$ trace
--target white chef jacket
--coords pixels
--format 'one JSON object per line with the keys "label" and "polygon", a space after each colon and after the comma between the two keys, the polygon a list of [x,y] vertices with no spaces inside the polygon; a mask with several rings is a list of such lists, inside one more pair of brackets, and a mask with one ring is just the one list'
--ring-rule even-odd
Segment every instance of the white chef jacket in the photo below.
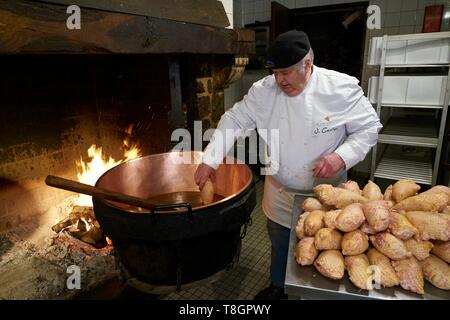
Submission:
{"label": "white chef jacket", "polygon": [[348,75],[314,66],[311,76],[303,92],[295,97],[290,97],[283,93],[276,83],[274,75],[268,76],[253,84],[246,96],[223,115],[213,136],[204,153],[203,163],[217,169],[226,154],[233,146],[236,138],[225,133],[226,128],[236,130],[236,135],[244,135],[255,128],[274,132],[278,129],[279,140],[261,136],[265,141],[269,160],[273,167],[278,169],[276,173],[266,177],[263,201],[263,210],[268,218],[286,227],[291,228],[292,205],[295,194],[310,195],[314,186],[324,183],[336,185],[346,180],[346,171],[342,170],[332,179],[313,178],[313,169],[317,161],[322,157],[334,152],[340,155],[345,163],[345,170],[348,170],[361,161],[376,143],[378,138],[378,133],[382,126],[373,107],[364,95],[357,79]]}

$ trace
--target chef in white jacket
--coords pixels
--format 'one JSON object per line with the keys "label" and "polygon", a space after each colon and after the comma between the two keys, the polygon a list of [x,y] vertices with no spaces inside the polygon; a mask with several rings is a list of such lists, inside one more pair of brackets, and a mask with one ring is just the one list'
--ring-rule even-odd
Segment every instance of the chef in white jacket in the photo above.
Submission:
{"label": "chef in white jacket", "polygon": [[[364,159],[367,154],[377,141],[378,133],[382,126],[374,109],[364,94],[357,79],[348,75],[318,67],[313,64],[313,53],[308,37],[304,32],[293,30],[278,36],[268,50],[267,67],[273,70],[273,74],[253,84],[246,96],[222,116],[215,133],[205,150],[203,160],[195,174],[196,183],[202,188],[218,167],[227,153],[233,147],[236,137],[254,129],[265,133],[261,138],[265,140],[270,174],[265,177],[264,194],[262,208],[268,219],[267,226],[272,245],[271,278],[271,286],[258,294],[255,298],[268,300],[285,298],[284,283],[294,198],[295,194],[305,198],[313,195],[312,188],[322,183],[337,185],[347,180],[347,171]],[[228,134],[230,129],[235,131],[235,135]]]}

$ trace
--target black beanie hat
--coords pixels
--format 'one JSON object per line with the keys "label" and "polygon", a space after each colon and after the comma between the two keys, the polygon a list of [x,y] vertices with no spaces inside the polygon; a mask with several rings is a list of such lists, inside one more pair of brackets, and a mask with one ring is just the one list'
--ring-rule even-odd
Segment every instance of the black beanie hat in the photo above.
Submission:
{"label": "black beanie hat", "polygon": [[266,68],[287,68],[301,61],[308,53],[311,47],[307,34],[303,31],[292,30],[285,33],[278,35],[269,48],[268,51],[266,63]]}

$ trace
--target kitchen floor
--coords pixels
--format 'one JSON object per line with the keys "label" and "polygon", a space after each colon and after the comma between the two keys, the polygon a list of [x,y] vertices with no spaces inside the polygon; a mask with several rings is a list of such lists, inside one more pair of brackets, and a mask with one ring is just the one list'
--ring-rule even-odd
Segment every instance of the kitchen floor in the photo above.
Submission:
{"label": "kitchen floor", "polygon": [[228,271],[218,280],[212,283],[206,285],[184,290],[167,295],[159,298],[167,300],[251,300],[261,290],[267,287],[270,283],[270,242],[267,234],[266,223],[266,218],[261,208],[261,204],[263,192],[263,181],[261,180],[256,185],[257,204],[252,214],[252,224],[248,226],[246,235],[242,241],[242,245],[240,258],[237,264],[232,270]]}

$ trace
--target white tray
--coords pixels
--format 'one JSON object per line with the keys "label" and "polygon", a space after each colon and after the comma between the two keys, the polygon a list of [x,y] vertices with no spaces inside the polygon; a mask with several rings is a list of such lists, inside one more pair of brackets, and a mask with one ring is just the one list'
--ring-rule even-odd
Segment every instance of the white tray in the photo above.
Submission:
{"label": "white tray", "polygon": [[[442,39],[412,40],[388,40],[386,56],[386,65],[412,65],[435,64],[450,64],[450,38],[444,38]],[[380,65],[382,49],[383,37],[375,37],[370,39],[369,50],[368,65]]]}
{"label": "white tray", "polygon": [[[447,77],[443,76],[385,76],[382,100],[382,104],[402,104],[411,105],[432,106],[443,105],[447,82]],[[368,92],[370,103],[377,103],[378,93],[378,81],[379,77],[372,77],[369,79]]]}

